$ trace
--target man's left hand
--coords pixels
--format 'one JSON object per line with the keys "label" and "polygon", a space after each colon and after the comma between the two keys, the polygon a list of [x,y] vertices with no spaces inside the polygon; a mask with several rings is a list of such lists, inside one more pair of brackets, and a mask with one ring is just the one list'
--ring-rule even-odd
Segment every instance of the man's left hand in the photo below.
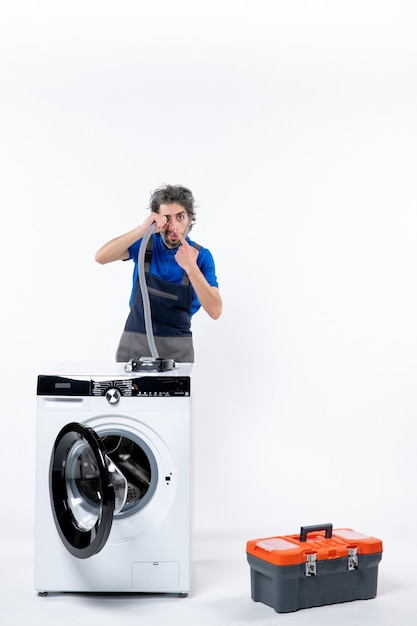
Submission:
{"label": "man's left hand", "polygon": [[191,268],[195,266],[199,252],[196,248],[190,245],[186,240],[183,235],[179,233],[178,237],[181,243],[175,255],[175,258],[177,262],[184,271],[188,272]]}

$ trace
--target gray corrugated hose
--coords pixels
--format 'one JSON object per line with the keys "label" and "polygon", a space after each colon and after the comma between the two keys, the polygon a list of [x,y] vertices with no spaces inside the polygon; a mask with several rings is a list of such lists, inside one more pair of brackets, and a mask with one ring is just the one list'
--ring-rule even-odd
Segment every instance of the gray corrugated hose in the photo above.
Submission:
{"label": "gray corrugated hose", "polygon": [[138,260],[138,276],[142,297],[144,313],[145,328],[148,342],[152,357],[155,358],[159,358],[159,357],[154,338],[152,323],[149,294],[146,282],[144,262],[147,244],[156,227],[154,222],[147,230],[143,237],[139,251]]}

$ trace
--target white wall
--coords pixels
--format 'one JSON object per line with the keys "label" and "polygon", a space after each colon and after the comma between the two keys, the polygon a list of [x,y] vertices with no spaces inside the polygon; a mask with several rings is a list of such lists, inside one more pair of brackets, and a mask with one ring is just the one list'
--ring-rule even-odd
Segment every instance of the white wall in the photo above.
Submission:
{"label": "white wall", "polygon": [[200,529],[242,529],[263,534],[297,532],[299,525],[331,522],[385,537],[410,520],[415,509],[414,421],[416,413],[417,336],[416,259],[417,71],[416,4],[410,1],[213,0],[205,4],[191,1],[2,1],[0,5],[0,145],[2,228],[1,362],[4,485],[8,496],[0,498],[1,524],[32,529],[36,375],[63,361],[111,361],[125,320],[131,280],[130,265],[99,266],[93,261],[96,248],[144,219],[150,191],[166,181],[191,186],[200,205],[193,238],[213,251],[224,304],[223,318],[214,323],[201,311],[193,323],[197,360],[194,370],[196,527]]}

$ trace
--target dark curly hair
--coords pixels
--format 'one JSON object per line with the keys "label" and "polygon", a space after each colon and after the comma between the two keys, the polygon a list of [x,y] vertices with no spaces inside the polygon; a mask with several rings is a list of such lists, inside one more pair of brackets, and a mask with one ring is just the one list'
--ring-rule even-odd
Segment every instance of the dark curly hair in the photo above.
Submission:
{"label": "dark curly hair", "polygon": [[160,204],[168,204],[177,203],[183,207],[186,211],[190,220],[189,231],[196,222],[195,203],[194,197],[190,189],[180,185],[170,185],[166,184],[153,191],[151,195],[149,207],[152,212],[159,212]]}

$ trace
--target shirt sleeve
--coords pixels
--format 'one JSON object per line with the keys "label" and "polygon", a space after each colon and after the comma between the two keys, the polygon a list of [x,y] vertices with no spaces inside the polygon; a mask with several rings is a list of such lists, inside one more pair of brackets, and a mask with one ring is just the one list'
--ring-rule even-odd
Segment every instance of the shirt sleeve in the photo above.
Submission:
{"label": "shirt sleeve", "polygon": [[[204,247],[199,250],[199,254],[197,258],[197,264],[207,281],[210,285],[218,288],[218,283],[215,270],[215,265],[213,257],[210,251]],[[192,291],[193,296],[192,300],[191,311],[191,317],[202,307],[193,288]]]}
{"label": "shirt sleeve", "polygon": [[199,268],[205,277],[207,281],[211,286],[218,287],[218,283],[216,275],[214,259],[210,251],[205,248],[201,248],[197,260],[197,264]]}

